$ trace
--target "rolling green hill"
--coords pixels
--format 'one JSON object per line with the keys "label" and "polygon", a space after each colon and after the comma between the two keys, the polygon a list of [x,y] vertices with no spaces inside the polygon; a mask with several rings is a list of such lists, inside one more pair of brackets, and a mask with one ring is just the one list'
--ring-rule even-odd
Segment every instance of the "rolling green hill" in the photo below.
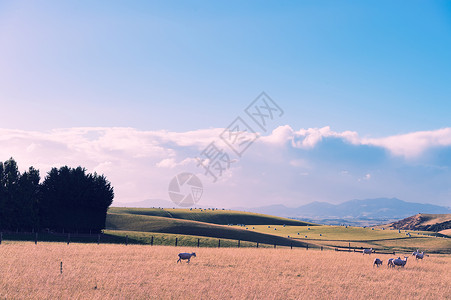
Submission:
{"label": "rolling green hill", "polygon": [[315,226],[316,224],[285,218],[261,214],[247,212],[227,210],[187,209],[170,209],[148,208],[129,208],[111,207],[108,212],[110,214],[124,214],[148,216],[156,216],[169,218],[189,220],[209,223],[222,225],[235,224],[258,225],[265,225],[267,224],[278,225],[307,226],[305,225]]}
{"label": "rolling green hill", "polygon": [[[200,236],[204,247],[216,246],[219,239],[230,246],[237,245],[237,240],[253,243],[286,246],[325,246],[330,248],[341,247],[347,247],[351,242],[354,247],[375,247],[375,249],[403,251],[408,252],[420,248],[428,252],[449,253],[451,246],[451,239],[436,238],[432,232],[424,232],[408,230],[384,230],[380,228],[371,228],[319,225],[301,221],[260,214],[228,210],[136,208],[120,208],[112,207],[108,212],[105,232],[113,237],[120,237],[125,235],[139,243],[148,243],[152,238],[166,245],[174,245],[176,236],[182,244],[191,245],[196,245]],[[428,215],[427,222],[429,227],[433,216]],[[437,216],[437,221],[444,221],[443,216]]]}
{"label": "rolling green hill", "polygon": [[167,233],[185,235],[191,235],[209,237],[230,239],[272,244],[289,246],[292,242],[294,246],[306,246],[306,242],[292,240],[284,237],[258,232],[248,229],[242,228],[196,221],[166,217],[148,215],[144,215],[121,213],[113,213],[109,212],[107,217],[106,226],[107,230],[116,230],[127,231],[146,232]]}

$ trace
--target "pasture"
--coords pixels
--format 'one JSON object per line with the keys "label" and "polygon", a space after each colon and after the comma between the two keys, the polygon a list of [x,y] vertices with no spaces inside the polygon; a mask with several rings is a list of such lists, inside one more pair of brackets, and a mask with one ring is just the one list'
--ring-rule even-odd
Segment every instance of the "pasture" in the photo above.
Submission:
{"label": "pasture", "polygon": [[[0,299],[21,299],[25,298],[42,299],[194,299],[353,299],[377,298],[386,299],[451,299],[451,255],[432,255],[420,262],[410,257],[405,268],[390,269],[385,265],[390,255],[365,255],[354,253],[298,249],[212,248],[188,248],[164,246],[96,244],[73,244],[41,243],[37,245],[25,242],[10,242],[0,245]],[[178,252],[197,252],[197,257],[191,259],[191,263],[176,263]],[[375,257],[382,259],[385,263],[379,268],[371,266]],[[63,265],[61,274],[61,261]]]}
{"label": "pasture", "polygon": [[[358,227],[332,226],[328,225],[306,226],[296,226],[264,225],[256,225],[254,226],[248,226],[248,230],[285,237],[288,237],[313,244],[334,247],[348,247],[349,243],[354,247],[372,247],[376,249],[382,249],[390,251],[410,251],[417,248],[421,248],[430,251],[441,253],[450,253],[451,249],[451,239],[434,236],[432,232],[423,231],[401,230],[399,233],[398,230],[387,230]],[[410,236],[405,235],[410,232]]]}
{"label": "pasture", "polygon": [[[180,239],[185,246],[197,245],[197,238],[206,239],[202,246],[215,247],[218,243],[217,239],[225,240],[222,246],[230,246],[237,245],[238,240],[245,241],[241,246],[253,246],[257,242],[268,245],[301,246],[305,247],[307,242],[310,246],[348,247],[350,242],[352,247],[372,247],[379,250],[388,251],[411,251],[420,248],[428,252],[445,253],[451,254],[451,238],[436,238],[433,232],[405,230],[391,230],[379,228],[372,228],[319,225],[301,221],[267,215],[238,211],[211,209],[178,209],[140,208],[125,208],[111,207],[108,213],[105,233],[111,236],[121,237],[127,234],[131,240],[140,243],[149,243],[152,237],[158,239],[160,245],[174,245],[176,236]],[[235,224],[233,227],[227,224]],[[240,226],[236,224],[246,224]]]}

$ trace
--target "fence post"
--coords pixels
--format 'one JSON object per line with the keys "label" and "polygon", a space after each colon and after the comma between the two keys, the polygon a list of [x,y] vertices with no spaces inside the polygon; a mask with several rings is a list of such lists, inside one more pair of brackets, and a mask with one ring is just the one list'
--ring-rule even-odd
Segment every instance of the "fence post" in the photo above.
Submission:
{"label": "fence post", "polygon": [[238,240],[238,248],[240,248],[240,240]]}
{"label": "fence post", "polygon": [[38,235],[37,231],[35,234],[35,243],[37,246]]}
{"label": "fence post", "polygon": [[291,249],[293,249],[293,243],[291,241],[290,248]]}
{"label": "fence post", "polygon": [[198,238],[197,245],[198,249],[200,246],[200,238]]}
{"label": "fence post", "polygon": [[64,273],[63,272],[63,263],[61,260],[60,267],[60,274]]}
{"label": "fence post", "polygon": [[323,251],[323,246],[321,246],[321,251]]}
{"label": "fence post", "polygon": [[259,243],[257,241],[256,247],[259,248]]}
{"label": "fence post", "polygon": [[175,241],[175,246],[177,247],[178,242],[178,238],[176,236]]}
{"label": "fence post", "polygon": [[307,243],[306,248],[307,251],[309,247]]}
{"label": "fence post", "polygon": [[154,238],[152,235],[151,240],[151,246],[153,246]]}
{"label": "fence post", "polygon": [[218,239],[218,248],[220,248],[220,239]]}
{"label": "fence post", "polygon": [[126,235],[125,244],[126,245],[128,245],[128,235]]}
{"label": "fence post", "polygon": [[274,250],[276,247],[276,242],[274,245]]}
{"label": "fence post", "polygon": [[68,233],[67,242],[68,246],[70,243],[70,233]]}
{"label": "fence post", "polygon": [[0,232],[0,245],[2,242],[3,234],[4,233]]}

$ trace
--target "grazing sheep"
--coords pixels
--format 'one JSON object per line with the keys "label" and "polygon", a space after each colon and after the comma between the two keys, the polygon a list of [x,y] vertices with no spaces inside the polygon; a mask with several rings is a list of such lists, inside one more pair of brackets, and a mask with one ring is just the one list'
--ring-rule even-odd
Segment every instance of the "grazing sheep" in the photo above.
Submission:
{"label": "grazing sheep", "polygon": [[420,253],[418,249],[412,253],[412,256],[416,256],[419,252]]}
{"label": "grazing sheep", "polygon": [[424,255],[424,252],[420,252],[422,253],[417,253],[415,256],[415,257],[418,261],[418,259],[423,259]]}
{"label": "grazing sheep", "polygon": [[399,266],[404,267],[406,264],[408,258],[406,255],[404,259],[401,259],[399,256],[397,259],[393,260],[393,264],[396,266]]}
{"label": "grazing sheep", "polygon": [[369,249],[363,249],[363,255],[367,254],[371,255],[371,254],[373,251],[373,249],[371,248]]}
{"label": "grazing sheep", "polygon": [[373,268],[375,264],[378,268],[381,264],[382,266],[383,261],[378,258],[376,258],[373,263]]}
{"label": "grazing sheep", "polygon": [[194,253],[180,253],[178,254],[179,258],[177,261],[177,263],[181,261],[182,260],[187,260],[187,263],[189,263],[192,256],[196,257],[196,253],[192,252]]}
{"label": "grazing sheep", "polygon": [[395,266],[393,262],[394,260],[394,258],[390,258],[387,263],[387,265],[389,268],[392,267],[394,268]]}

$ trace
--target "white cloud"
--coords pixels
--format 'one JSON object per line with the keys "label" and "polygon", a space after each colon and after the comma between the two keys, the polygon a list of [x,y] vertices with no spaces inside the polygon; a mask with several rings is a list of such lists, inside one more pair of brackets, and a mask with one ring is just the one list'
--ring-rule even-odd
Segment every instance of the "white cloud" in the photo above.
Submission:
{"label": "white cloud", "polygon": [[[122,202],[142,200],[148,198],[168,199],[167,186],[170,179],[178,173],[186,171],[196,173],[206,186],[204,201],[219,206],[247,206],[241,201],[249,201],[249,206],[255,205],[274,204],[277,198],[294,203],[317,200],[322,201],[346,200],[376,196],[382,191],[410,200],[422,197],[438,201],[451,193],[447,187],[434,185],[426,173],[409,164],[410,159],[419,157],[429,149],[436,147],[451,146],[451,128],[418,132],[376,139],[362,138],[354,131],[336,132],[327,127],[295,130],[286,125],[277,128],[267,136],[261,136],[240,158],[233,154],[218,138],[224,129],[207,129],[185,132],[153,131],[142,131],[132,128],[107,128],[97,127],[57,129],[49,131],[29,131],[0,129],[0,160],[5,160],[12,156],[17,160],[22,171],[32,165],[41,170],[42,177],[53,167],[65,165],[75,167],[79,165],[87,168],[89,172],[103,173],[113,183],[117,201]],[[210,177],[205,176],[205,170],[199,167],[195,158],[212,140],[229,152],[232,163],[230,168],[213,184]],[[360,161],[353,161],[353,156],[359,153],[360,147],[369,145],[385,149],[394,155],[407,158],[401,167],[409,169],[408,177],[390,165],[362,166]],[[330,160],[324,161],[324,150],[334,154],[334,149],[324,149],[317,157],[315,150],[318,143],[331,138],[341,139],[350,145],[352,150],[351,159],[344,162],[332,155]],[[450,167],[435,167],[436,171],[442,183],[448,179]],[[365,160],[372,161],[373,157],[365,155]],[[382,176],[372,176],[376,171]],[[358,181],[367,183],[357,185]]]}
{"label": "white cloud", "polygon": [[339,138],[353,145],[369,145],[383,148],[387,150],[395,156],[401,156],[408,159],[416,158],[420,156],[426,151],[431,148],[442,146],[451,146],[451,128],[445,128],[432,131],[423,131],[380,138],[363,138],[359,137],[358,133],[353,131],[336,132],[331,130],[329,126],[318,128],[311,128],[295,131],[288,125],[277,127],[270,135],[261,138],[261,142],[274,145],[283,145],[289,140],[294,148],[313,149],[318,143],[327,138]]}
{"label": "white cloud", "polygon": [[440,146],[451,146],[451,128],[444,128],[439,130],[429,131],[422,131],[376,139],[363,139],[360,143],[383,147],[389,150],[393,155],[402,156],[409,159],[418,157],[430,148]]}

